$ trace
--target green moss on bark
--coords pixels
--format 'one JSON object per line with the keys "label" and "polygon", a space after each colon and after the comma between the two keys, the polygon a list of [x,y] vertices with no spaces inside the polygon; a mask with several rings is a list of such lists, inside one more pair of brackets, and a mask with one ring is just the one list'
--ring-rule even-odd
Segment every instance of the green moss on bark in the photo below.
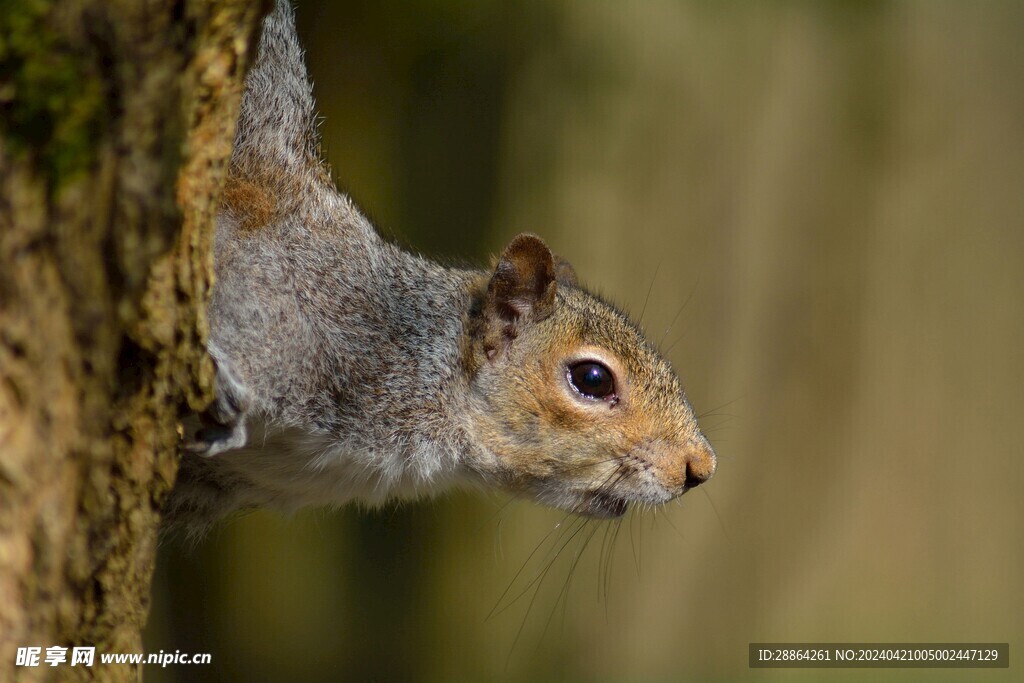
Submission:
{"label": "green moss on bark", "polygon": [[57,188],[93,166],[95,158],[95,142],[107,113],[100,79],[96,78],[93,62],[88,55],[78,54],[53,31],[49,19],[54,6],[46,0],[1,0],[0,5],[0,135],[8,142],[13,153],[33,155],[51,181],[51,187]]}

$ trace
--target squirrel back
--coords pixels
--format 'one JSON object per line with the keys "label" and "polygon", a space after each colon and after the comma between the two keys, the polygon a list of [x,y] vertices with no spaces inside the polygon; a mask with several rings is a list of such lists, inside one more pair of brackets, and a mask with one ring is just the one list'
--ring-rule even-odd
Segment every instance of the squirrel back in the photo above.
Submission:
{"label": "squirrel back", "polygon": [[266,506],[284,509],[358,501],[369,504],[433,494],[455,484],[496,487],[583,515],[615,518],[632,502],[661,504],[710,478],[717,464],[674,371],[626,315],[582,288],[570,266],[533,234],[517,235],[488,270],[450,269],[403,250],[381,238],[348,197],[337,191],[319,155],[314,104],[288,1],[280,0],[265,21],[256,59],[246,81],[223,208],[218,218],[209,350],[218,367],[214,405],[190,424],[179,479],[167,510],[168,523],[198,528],[233,510]]}

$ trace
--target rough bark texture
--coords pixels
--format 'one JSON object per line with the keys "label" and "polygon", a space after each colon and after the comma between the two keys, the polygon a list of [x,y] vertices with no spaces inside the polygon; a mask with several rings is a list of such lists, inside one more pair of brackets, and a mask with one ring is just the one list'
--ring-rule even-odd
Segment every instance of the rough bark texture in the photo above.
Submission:
{"label": "rough bark texture", "polygon": [[259,16],[268,8],[258,0],[0,0],[0,677],[132,680],[140,673],[129,666],[13,668],[17,646],[96,646],[98,652],[141,652],[140,630],[147,616],[160,506],[176,476],[179,417],[187,410],[201,408],[209,397],[212,368],[203,348],[206,334],[205,304],[212,279],[212,223],[230,147],[244,69]]}

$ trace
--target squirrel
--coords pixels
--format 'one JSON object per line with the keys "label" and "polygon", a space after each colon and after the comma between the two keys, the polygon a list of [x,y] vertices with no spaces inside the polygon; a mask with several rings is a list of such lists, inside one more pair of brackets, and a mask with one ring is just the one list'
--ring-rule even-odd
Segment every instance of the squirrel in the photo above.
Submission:
{"label": "squirrel", "polygon": [[632,503],[661,505],[711,478],[717,461],[672,368],[627,316],[580,285],[571,266],[534,234],[519,234],[505,247],[490,270],[448,268],[408,252],[382,238],[349,198],[337,189],[320,155],[313,95],[288,0],[279,0],[264,21],[255,59],[246,77],[224,196],[216,221],[208,351],[216,366],[213,404],[186,430],[178,478],[165,510],[165,523],[199,530],[232,511],[262,507],[291,511],[309,505],[378,504],[432,494],[457,485],[494,487],[587,517],[616,518]]}

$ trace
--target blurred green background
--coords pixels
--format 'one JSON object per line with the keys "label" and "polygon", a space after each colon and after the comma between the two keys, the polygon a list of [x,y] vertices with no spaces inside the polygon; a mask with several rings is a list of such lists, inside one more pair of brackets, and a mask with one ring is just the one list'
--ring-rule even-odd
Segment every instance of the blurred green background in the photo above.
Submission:
{"label": "blurred green background", "polygon": [[[519,680],[708,681],[1019,680],[1024,618],[1024,163],[1024,4],[1017,2],[678,2],[666,0],[303,2],[296,9],[322,114],[324,149],[337,179],[387,234],[435,258],[483,263],[519,230],[538,232],[575,265],[583,280],[631,310],[674,363],[721,459],[713,481],[656,514],[631,512],[621,524],[579,524],[533,504],[469,493],[378,511],[313,511],[287,519],[263,512],[228,522],[195,547],[173,541],[161,549],[146,649],[213,653],[213,666],[146,668],[147,681]],[[752,641],[970,641],[1010,641],[1012,669],[981,671],[749,670],[746,645]]]}

